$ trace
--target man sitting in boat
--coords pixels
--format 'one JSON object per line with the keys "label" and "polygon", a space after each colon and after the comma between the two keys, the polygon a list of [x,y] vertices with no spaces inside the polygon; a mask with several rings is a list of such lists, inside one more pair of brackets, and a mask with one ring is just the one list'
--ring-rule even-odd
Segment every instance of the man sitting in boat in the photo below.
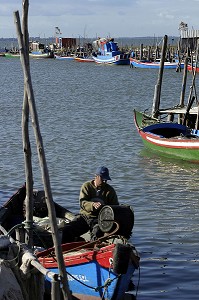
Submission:
{"label": "man sitting in boat", "polygon": [[94,240],[102,236],[103,236],[103,232],[99,229],[98,222],[98,215],[101,208],[105,205],[119,205],[118,198],[116,192],[112,186],[107,183],[108,180],[111,180],[108,168],[104,166],[97,168],[94,179],[83,184],[80,190],[80,194],[79,198],[80,204],[80,214],[64,227],[62,237],[62,243],[70,242],[75,240],[83,234],[89,231],[91,232],[91,239]]}

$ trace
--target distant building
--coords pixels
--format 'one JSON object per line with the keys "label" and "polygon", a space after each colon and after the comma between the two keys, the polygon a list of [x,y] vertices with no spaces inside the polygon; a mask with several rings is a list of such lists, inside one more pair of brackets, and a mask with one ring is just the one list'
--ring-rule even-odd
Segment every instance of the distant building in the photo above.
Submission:
{"label": "distant building", "polygon": [[61,49],[63,48],[68,49],[72,49],[76,48],[76,38],[68,38],[56,37],[56,46]]}
{"label": "distant building", "polygon": [[186,23],[182,22],[181,22],[179,26],[180,36],[181,42],[181,46],[182,50],[187,50],[185,49],[190,48],[191,51],[195,50],[197,45],[197,41],[199,38],[199,30],[192,29],[188,29],[188,25]]}

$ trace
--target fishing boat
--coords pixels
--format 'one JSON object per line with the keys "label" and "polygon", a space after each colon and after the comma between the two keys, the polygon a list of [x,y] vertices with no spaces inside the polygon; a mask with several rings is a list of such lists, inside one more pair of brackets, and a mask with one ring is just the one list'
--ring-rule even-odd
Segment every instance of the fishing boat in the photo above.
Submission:
{"label": "fishing boat", "polygon": [[[20,188],[0,207],[0,271],[1,293],[5,299],[14,299],[18,300],[23,299],[44,299],[44,283],[43,278],[46,274],[53,275],[52,279],[57,274],[49,274],[49,271],[46,269],[39,263],[37,258],[33,251],[33,248],[28,246],[25,242],[25,233],[24,228],[28,225],[24,222],[26,213],[25,204],[26,190],[25,185]],[[46,231],[42,230],[38,231],[40,238],[36,240],[37,233],[36,224],[35,222],[34,229],[34,241],[36,245],[43,240],[45,234],[45,238],[49,236],[49,232],[46,236]],[[34,199],[38,201],[38,196],[40,200],[40,211],[39,214],[42,213],[44,207],[41,203],[42,198],[40,192],[34,192]],[[30,273],[30,268],[34,272]],[[35,204],[37,206],[36,201]]]}
{"label": "fishing boat", "polygon": [[65,54],[67,55],[63,54],[56,54],[55,52],[54,57],[55,59],[62,60],[74,60],[75,59],[75,55],[73,54],[74,55],[70,54],[70,55]]}
{"label": "fishing boat", "polygon": [[[132,277],[136,268],[139,268],[139,257],[130,239],[134,222],[134,216],[133,209],[127,205],[103,206],[98,215],[98,224],[103,236],[92,241],[89,239],[90,231],[76,238],[76,242],[69,240],[67,244],[60,245],[64,236],[63,231],[64,226],[70,227],[70,223],[76,215],[53,201],[48,170],[37,116],[28,58],[29,54],[26,44],[29,38],[27,21],[28,9],[28,1],[24,0],[23,7],[23,22],[21,27],[19,13],[14,11],[15,22],[17,28],[21,62],[24,73],[24,100],[22,114],[23,151],[25,155],[25,183],[0,209],[0,239],[2,234],[16,242],[18,249],[15,253],[15,265],[17,273],[23,272],[25,280],[36,274],[31,281],[38,286],[45,281],[45,295],[43,295],[43,285],[40,290],[40,295],[28,297],[30,293],[34,292],[34,288],[30,288],[30,280],[24,289],[24,296],[16,299],[47,299],[51,296],[51,300],[63,299],[86,299],[90,300],[99,299],[122,300],[132,284]],[[28,122],[30,115],[35,128],[36,142],[44,186],[44,191],[33,190],[33,177],[29,135]],[[20,259],[19,255],[22,247],[27,247],[28,253],[35,250],[31,256],[26,256],[26,260],[23,265],[19,264]]]}
{"label": "fishing boat", "polygon": [[[134,118],[135,124],[139,134],[140,135],[145,146],[156,153],[162,154],[162,155],[192,162],[199,162],[199,130],[193,129],[185,125],[171,122],[161,122],[157,119],[143,113],[134,110]],[[180,114],[186,113],[185,109],[178,109]],[[197,114],[196,110],[192,109],[190,113]],[[177,114],[177,110],[172,110],[175,111]]]}
{"label": "fishing boat", "polygon": [[94,62],[96,61],[92,58],[94,57],[86,56],[76,56],[75,59],[75,61],[80,62]]}
{"label": "fishing boat", "polygon": [[[130,57],[130,66],[135,68],[150,69],[159,69],[160,67],[160,60],[158,61],[137,60],[137,59]],[[174,69],[178,70],[179,68],[183,69],[184,68],[184,64],[182,61],[179,65],[179,61],[171,62],[165,61],[164,64],[164,68],[167,69]]]}
{"label": "fishing boat", "polygon": [[54,52],[48,47],[50,46],[45,46],[44,44],[37,41],[29,41],[29,57],[32,58],[38,58],[36,59],[43,58],[54,58]]}
{"label": "fishing boat", "polygon": [[29,57],[32,58],[40,59],[41,58],[54,58],[54,53],[51,51],[44,51],[46,52],[40,51],[33,51],[29,53]]}
{"label": "fishing boat", "polygon": [[119,48],[117,44],[114,40],[114,39],[99,38],[99,39],[94,41],[93,43],[93,47],[95,50],[93,53],[93,58],[96,63],[101,64],[108,64],[125,65],[129,65],[130,61],[129,59],[130,55],[130,54],[119,50]]}
{"label": "fishing boat", "polygon": [[195,70],[198,74],[199,72],[199,66],[196,67],[196,65],[194,62],[193,66],[190,62],[189,64],[188,62],[187,69],[189,72],[194,72]]}
{"label": "fishing boat", "polygon": [[[161,109],[160,105],[161,87],[164,68],[164,60],[167,44],[167,36],[165,36],[162,51],[162,55],[161,66],[157,82],[155,89],[153,105],[151,114],[147,114],[134,109],[134,121],[139,134],[145,146],[156,153],[175,158],[192,162],[199,162],[199,149],[198,110],[198,106],[192,106],[197,95],[192,95],[196,92],[195,85],[195,75],[194,73],[187,106],[184,104],[184,100],[187,74],[187,66],[188,58],[186,56],[181,96],[179,104],[167,109]],[[167,119],[167,121],[163,121]]]}
{"label": "fishing boat", "polygon": [[[23,223],[25,219],[25,214],[26,206],[25,208],[26,186],[24,185],[18,189],[0,208],[0,223],[6,231],[10,232],[10,234],[15,240],[16,236],[15,229],[19,228],[23,228]],[[53,245],[50,231],[45,230],[49,224],[48,212],[45,200],[44,192],[42,191],[34,190],[33,196],[34,202],[34,213],[33,211],[34,219],[34,226],[35,224],[34,232],[39,232],[34,235],[35,242],[34,243],[39,246],[44,247],[50,247]],[[63,225],[61,221],[68,222],[74,218],[74,214],[73,214],[65,208],[54,202],[57,220],[59,224],[59,227]],[[39,240],[37,240],[38,234],[41,235]],[[42,240],[42,233],[44,237],[44,240]],[[12,227],[14,230],[13,232]]]}
{"label": "fishing boat", "polygon": [[[109,299],[120,300],[125,299],[125,294],[129,289],[134,271],[138,268],[139,265],[135,248],[133,248],[128,244],[118,243],[114,244],[113,240],[108,240],[107,238],[106,242],[99,243],[94,245],[93,243],[77,242],[62,245],[62,250],[70,288],[75,299]],[[54,248],[41,252],[37,255],[40,263],[51,272],[57,273],[58,269],[56,261],[53,256]],[[51,280],[47,278],[46,289],[50,293]]]}
{"label": "fishing boat", "polygon": [[11,52],[5,52],[5,57],[8,58],[20,58],[20,55],[17,51],[17,53]]}
{"label": "fishing boat", "polygon": [[[106,233],[103,237],[95,241],[89,241],[89,233],[81,237],[78,241],[61,245],[70,289],[75,299],[107,299],[122,300],[132,284],[132,277],[135,270],[139,268],[139,256],[134,246],[124,237],[123,233],[132,229],[127,224],[132,224],[133,216],[132,210],[128,207],[122,205],[121,208],[117,207],[104,206],[99,216],[101,227]],[[55,251],[52,240],[47,208],[45,201],[45,196],[44,191],[39,191],[35,190],[33,194],[34,202],[34,224],[33,231],[34,249],[37,257],[40,264],[51,273],[58,274],[59,272],[58,265],[55,256]],[[25,218],[24,213],[25,207],[26,188],[24,184],[0,209],[0,224],[8,233],[14,240],[23,230]],[[73,219],[75,215],[67,209],[54,202],[60,237],[62,227]],[[52,279],[47,276],[45,282],[45,295],[51,294],[51,283]],[[116,227],[112,233],[108,233],[115,220],[117,218],[117,223],[125,227]]]}

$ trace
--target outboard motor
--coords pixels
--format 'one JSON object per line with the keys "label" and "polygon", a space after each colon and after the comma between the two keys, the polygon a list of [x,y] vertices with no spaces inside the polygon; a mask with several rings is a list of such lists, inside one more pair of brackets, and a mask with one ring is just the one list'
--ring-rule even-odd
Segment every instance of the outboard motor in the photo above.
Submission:
{"label": "outboard motor", "polygon": [[101,231],[105,233],[109,233],[113,231],[117,228],[117,224],[119,226],[118,230],[115,233],[115,234],[123,236],[128,239],[130,238],[134,224],[134,212],[132,207],[127,205],[115,205],[111,206],[105,205],[100,211],[98,217],[98,223]]}

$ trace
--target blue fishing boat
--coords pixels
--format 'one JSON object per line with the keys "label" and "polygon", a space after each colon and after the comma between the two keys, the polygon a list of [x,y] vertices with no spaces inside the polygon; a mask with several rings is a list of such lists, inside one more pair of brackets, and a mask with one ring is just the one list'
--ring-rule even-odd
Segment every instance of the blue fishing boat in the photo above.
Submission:
{"label": "blue fishing boat", "polygon": [[[94,241],[90,241],[88,233],[80,237],[79,241],[62,244],[62,251],[67,274],[69,287],[73,297],[79,299],[98,300],[96,299],[124,300],[126,294],[132,287],[132,277],[135,270],[139,268],[139,256],[135,248],[126,236],[130,236],[134,220],[133,211],[130,206],[123,205],[117,206],[104,206],[99,215],[99,223],[102,230],[106,232],[104,236]],[[39,191],[35,190],[33,195],[34,203],[34,214],[33,212],[34,227],[33,242],[36,255],[41,266],[47,270],[47,274],[59,274],[59,270],[52,239],[44,191]],[[0,224],[15,240],[15,229],[23,227],[26,192],[25,186],[22,186],[0,209]],[[59,231],[60,235],[63,225],[71,221],[75,215],[64,207],[54,202]],[[52,277],[45,276],[45,295],[49,296],[51,292]]]}
{"label": "blue fishing boat", "polygon": [[[144,60],[138,60],[134,58],[130,57],[130,65],[131,67],[147,69],[159,69],[160,67],[160,60],[156,61]],[[176,70],[180,68],[182,69],[184,68],[184,64],[182,61],[179,65],[179,61],[177,60],[173,62],[167,61],[164,62],[164,69],[176,69]]]}
{"label": "blue fishing boat", "polygon": [[54,53],[51,51],[44,51],[46,52],[40,51],[31,51],[33,52],[29,53],[29,57],[32,58],[38,58],[36,59],[45,58],[54,58]]}
{"label": "blue fishing boat", "polygon": [[[73,242],[61,245],[70,289],[73,296],[79,299],[98,300],[96,299],[125,300],[125,294],[129,291],[132,284],[132,277],[135,271],[139,266],[139,257],[133,244],[127,240],[132,228],[134,220],[132,209],[128,206],[123,205],[121,206],[117,205],[115,206],[104,206],[99,213],[98,222],[101,230],[107,233],[104,236],[95,240]],[[54,273],[58,273],[58,265],[53,254],[55,248],[50,248],[37,254],[38,260],[43,267]],[[46,293],[51,293],[51,279],[46,276]]]}
{"label": "blue fishing boat", "polygon": [[93,54],[93,58],[96,63],[101,64],[108,64],[125,65],[129,65],[130,61],[130,54],[119,50],[119,48],[117,44],[113,39],[99,38],[99,39],[93,42],[93,49],[94,47],[95,51]]}
{"label": "blue fishing boat", "polygon": [[[138,261],[136,251],[130,244],[113,243],[113,239],[107,240],[101,243],[81,242],[71,243],[62,245],[62,250],[70,289],[75,299],[86,299],[90,300],[95,299],[109,299],[120,300],[125,299],[125,294],[129,289],[129,285],[130,285],[134,271],[138,268]],[[54,273],[58,273],[58,269],[56,260],[53,257],[54,248],[38,253],[38,259],[42,266]],[[51,282],[50,278],[46,277],[46,292],[50,294],[51,288]]]}
{"label": "blue fishing boat", "polygon": [[30,49],[29,56],[31,58],[54,58],[54,52],[47,46],[39,42],[35,41],[30,41],[29,44],[29,51]]}

